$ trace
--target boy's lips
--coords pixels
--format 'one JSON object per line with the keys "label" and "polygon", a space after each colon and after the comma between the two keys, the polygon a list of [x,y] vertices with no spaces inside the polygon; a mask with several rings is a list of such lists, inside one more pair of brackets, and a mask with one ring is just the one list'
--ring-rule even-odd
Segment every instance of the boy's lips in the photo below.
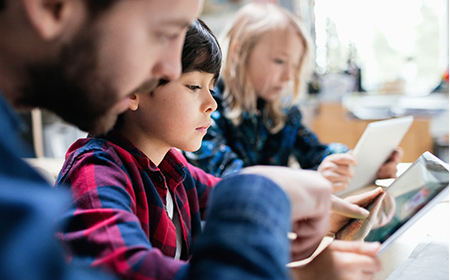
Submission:
{"label": "boy's lips", "polygon": [[208,122],[208,123],[200,127],[196,128],[196,130],[206,130],[210,127],[211,123],[212,122]]}

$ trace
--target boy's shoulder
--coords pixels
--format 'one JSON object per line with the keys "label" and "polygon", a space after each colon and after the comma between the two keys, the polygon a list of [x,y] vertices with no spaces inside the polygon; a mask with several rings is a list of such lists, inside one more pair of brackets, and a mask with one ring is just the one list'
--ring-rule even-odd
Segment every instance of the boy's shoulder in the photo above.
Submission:
{"label": "boy's shoulder", "polygon": [[61,175],[67,174],[71,170],[74,165],[87,164],[100,164],[101,161],[107,161],[112,162],[118,165],[123,165],[123,158],[132,156],[129,153],[115,144],[105,139],[101,138],[80,138],[71,145],[66,154],[66,159],[61,170]]}

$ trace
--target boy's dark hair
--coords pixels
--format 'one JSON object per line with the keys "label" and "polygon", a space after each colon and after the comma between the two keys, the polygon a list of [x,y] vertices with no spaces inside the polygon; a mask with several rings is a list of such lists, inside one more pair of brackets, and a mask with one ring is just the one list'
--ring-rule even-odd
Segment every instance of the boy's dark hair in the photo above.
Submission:
{"label": "boy's dark hair", "polygon": [[219,77],[222,61],[222,53],[218,41],[209,28],[202,20],[198,19],[193,22],[187,32],[182,54],[182,71],[183,73],[195,71],[199,71],[214,74],[214,81],[217,82]]}
{"label": "boy's dark hair", "polygon": [[[214,74],[214,82],[216,83],[219,77],[222,61],[222,53],[218,41],[209,28],[202,20],[198,19],[190,25],[186,35],[182,53],[182,73],[197,71]],[[123,113],[119,115],[114,128],[117,129],[121,129],[125,123]],[[163,86],[169,82],[169,81],[163,79],[159,81],[159,86]],[[153,94],[151,92],[147,94]]]}

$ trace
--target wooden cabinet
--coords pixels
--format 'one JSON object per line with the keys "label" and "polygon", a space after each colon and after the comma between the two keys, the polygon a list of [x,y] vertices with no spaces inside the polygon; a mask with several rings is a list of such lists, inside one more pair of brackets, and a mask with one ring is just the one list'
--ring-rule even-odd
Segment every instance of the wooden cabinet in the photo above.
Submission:
{"label": "wooden cabinet", "polygon": [[[321,142],[325,143],[336,142],[346,144],[348,147],[353,148],[366,128],[367,124],[376,120],[362,120],[352,117],[346,109],[341,103],[323,103],[319,105],[318,112],[312,123],[312,129],[318,136]],[[428,151],[433,152],[433,140],[430,131],[430,119],[426,118],[415,118],[412,125],[400,144],[404,151],[403,162],[414,162],[423,152]]]}

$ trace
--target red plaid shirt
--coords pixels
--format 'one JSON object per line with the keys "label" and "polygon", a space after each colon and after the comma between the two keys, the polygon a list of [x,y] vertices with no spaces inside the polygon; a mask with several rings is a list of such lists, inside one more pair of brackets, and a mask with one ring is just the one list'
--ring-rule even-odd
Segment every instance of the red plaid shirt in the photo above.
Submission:
{"label": "red plaid shirt", "polygon": [[212,187],[220,180],[187,163],[184,157],[176,150],[170,150],[158,167],[154,164],[128,140],[117,132],[113,131],[103,138],[89,138],[77,140],[69,149],[64,165],[58,177],[57,185],[70,185],[73,195],[73,206],[61,216],[65,229],[60,236],[70,249],[72,258],[78,261],[87,262],[93,266],[106,266],[125,279],[172,279],[184,263],[173,259],[176,249],[176,229],[165,210],[167,190],[171,190],[174,198],[174,209],[180,218],[183,240],[181,259],[186,261],[189,257],[189,250],[193,238],[201,232],[201,217],[205,211],[208,195]]}

